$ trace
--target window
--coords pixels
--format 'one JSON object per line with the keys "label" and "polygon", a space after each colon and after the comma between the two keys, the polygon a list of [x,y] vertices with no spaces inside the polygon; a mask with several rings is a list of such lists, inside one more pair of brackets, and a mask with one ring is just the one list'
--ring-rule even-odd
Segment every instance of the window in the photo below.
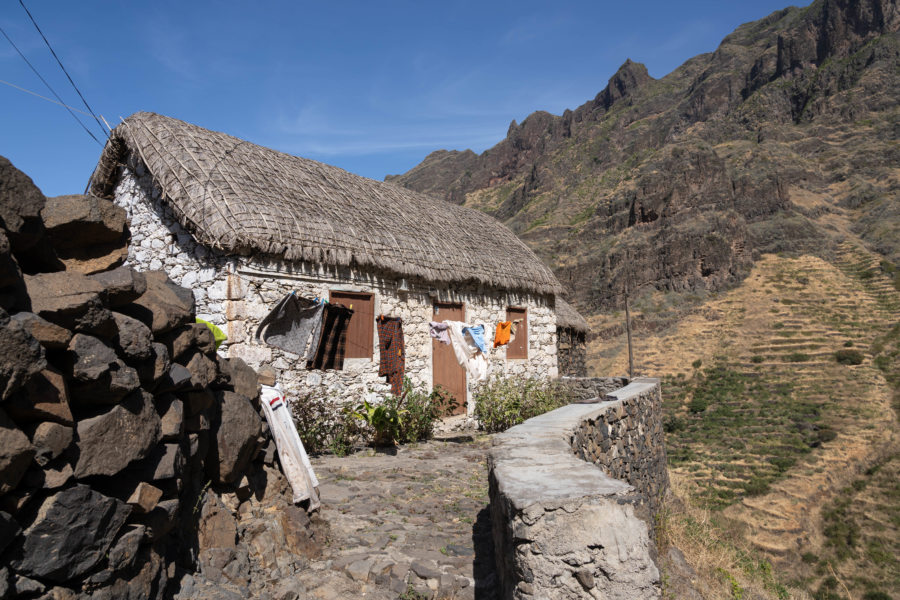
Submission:
{"label": "window", "polygon": [[517,325],[515,338],[511,340],[507,347],[507,359],[527,359],[528,337],[528,330],[527,313],[525,308],[513,308],[511,307],[507,309],[506,321],[512,321],[521,320]]}
{"label": "window", "polygon": [[349,323],[346,338],[345,358],[372,358],[373,352],[374,310],[374,299],[372,294],[353,292],[330,291],[330,302],[342,304],[354,311]]}

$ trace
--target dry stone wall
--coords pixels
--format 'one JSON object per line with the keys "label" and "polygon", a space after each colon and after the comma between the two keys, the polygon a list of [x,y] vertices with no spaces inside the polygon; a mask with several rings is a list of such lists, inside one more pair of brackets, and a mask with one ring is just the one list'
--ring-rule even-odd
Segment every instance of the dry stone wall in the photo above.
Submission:
{"label": "dry stone wall", "polygon": [[[659,381],[640,378],[592,403],[572,404],[529,420],[495,437],[489,458],[491,515],[497,568],[502,598],[518,600],[596,598],[624,600],[662,597],[653,534],[654,498],[663,493],[668,483],[662,437],[654,435],[659,425]],[[615,378],[575,381],[586,390],[609,385]]]}
{"label": "dry stone wall", "polygon": [[[139,160],[131,159],[129,168],[123,169],[114,193],[116,203],[126,210],[131,230],[132,242],[126,263],[138,270],[163,269],[173,281],[193,291],[199,317],[220,326],[229,339],[219,350],[223,356],[239,357],[253,367],[272,366],[290,401],[306,394],[324,395],[338,402],[357,402],[390,392],[384,378],[377,375],[379,358],[376,333],[373,326],[373,358],[345,360],[344,370],[306,371],[297,355],[256,342],[253,337],[259,322],[284,295],[293,291],[307,297],[329,298],[329,291],[351,291],[373,293],[376,313],[402,318],[406,348],[406,373],[413,383],[432,389],[432,342],[428,332],[434,301],[464,303],[466,322],[493,324],[506,318],[506,309],[511,306],[528,307],[528,359],[507,360],[505,347],[492,352],[488,360],[493,373],[506,376],[554,376],[558,375],[555,317],[552,298],[501,292],[471,285],[435,288],[412,282],[408,293],[398,290],[399,281],[387,275],[350,269],[325,269],[320,265],[281,261],[260,256],[235,258],[201,246],[179,223],[163,200],[163,195]],[[475,382],[469,381],[469,410],[473,409]]]}
{"label": "dry stone wall", "polygon": [[[195,320],[194,296],[158,270],[141,273],[117,264],[126,256],[125,248],[91,248],[92,239],[125,241],[125,212],[102,199],[78,195],[46,200],[28,178],[0,156],[0,416],[0,597],[97,598],[169,598],[188,584],[210,591],[209,597],[255,597],[263,590],[282,590],[280,598],[296,598],[300,594],[281,588],[281,579],[305,567],[307,554],[315,551],[314,528],[304,509],[292,505],[290,492],[275,457],[275,446],[259,413],[257,373],[240,359],[218,357],[210,330]],[[291,540],[278,546],[280,572],[272,572],[258,548],[277,536]],[[273,521],[271,513],[290,513],[289,520]],[[17,220],[27,238],[8,227]],[[93,231],[79,242],[72,232]]]}
{"label": "dry stone wall", "polygon": [[646,503],[652,520],[656,515],[669,484],[662,421],[661,391],[657,380],[638,378],[635,382],[653,382],[652,386],[636,393],[626,387],[607,394],[599,412],[583,419],[574,432],[571,446],[579,458],[597,465],[613,478],[628,481],[642,497],[641,502]]}
{"label": "dry stone wall", "polygon": [[586,356],[586,334],[570,328],[557,328],[558,368],[560,376],[586,377],[587,373]]}

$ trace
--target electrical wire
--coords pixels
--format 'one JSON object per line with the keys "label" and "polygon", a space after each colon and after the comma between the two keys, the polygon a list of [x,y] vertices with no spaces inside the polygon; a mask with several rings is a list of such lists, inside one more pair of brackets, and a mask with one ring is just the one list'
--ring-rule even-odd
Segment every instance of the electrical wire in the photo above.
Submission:
{"label": "electrical wire", "polygon": [[[74,113],[72,108],[63,102],[60,96],[40,74],[37,70],[11,39],[4,30],[0,26],[0,31],[13,47],[19,55],[37,76],[57,99],[57,103],[66,108],[69,113],[89,135],[95,141],[102,146],[103,144]],[[18,88],[35,95],[41,97],[40,95],[22,88]],[[19,87],[12,84],[7,84],[13,87]],[[44,98],[52,102],[52,99]],[[78,110],[84,114],[88,114]]]}
{"label": "electrical wire", "polygon": [[103,124],[91,108],[71,77],[54,50],[46,37],[25,5],[23,0],[18,1],[27,14],[29,18],[47,46],[53,56],[82,101],[97,123],[103,133],[104,138],[109,135],[103,128]]}
{"label": "electrical wire", "polygon": [[84,115],[90,117],[90,113],[80,110],[48,97],[42,95],[7,81],[0,79],[0,84],[3,84],[37,97],[79,113]]}

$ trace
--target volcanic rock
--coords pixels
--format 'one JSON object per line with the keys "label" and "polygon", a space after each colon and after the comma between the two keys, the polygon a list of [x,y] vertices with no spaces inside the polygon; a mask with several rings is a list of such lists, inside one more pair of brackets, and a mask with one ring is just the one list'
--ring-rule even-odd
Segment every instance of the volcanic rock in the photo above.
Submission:
{"label": "volcanic rock", "polygon": [[72,332],[66,329],[48,321],[30,312],[20,312],[10,317],[19,323],[23,329],[36,339],[44,348],[57,350],[66,348],[72,337]]}
{"label": "volcanic rock", "polygon": [[150,329],[142,322],[132,317],[119,313],[114,312],[113,316],[117,326],[117,333],[113,341],[116,347],[128,362],[138,362],[151,358],[153,338]]}
{"label": "volcanic rock", "polygon": [[105,290],[101,285],[83,274],[70,272],[44,273],[32,276],[25,275],[26,286],[32,303],[32,311],[47,320],[67,329],[108,338],[115,334],[115,324],[111,312],[102,305],[100,294]]}
{"label": "volcanic rock", "polygon": [[34,448],[26,436],[7,415],[4,410],[0,409],[0,495],[4,494],[15,488],[25,473],[35,453]]}
{"label": "volcanic rock", "polygon": [[140,381],[137,372],[117,357],[116,353],[99,339],[83,334],[76,334],[71,341],[68,348],[69,359],[72,365],[71,371],[73,376],[71,391],[74,399],[81,403],[96,404],[110,404],[118,401],[127,394],[139,387]]}
{"label": "volcanic rock", "polygon": [[45,466],[51,461],[61,455],[70,445],[73,439],[73,428],[58,423],[50,422],[45,422],[38,424],[30,438],[35,450],[35,460],[40,466]]}
{"label": "volcanic rock", "polygon": [[216,394],[221,406],[221,413],[213,424],[212,431],[215,436],[215,444],[210,449],[211,454],[207,459],[211,471],[210,476],[220,483],[235,483],[251,459],[256,448],[257,439],[261,431],[261,423],[259,415],[246,397],[232,392],[225,391]]}
{"label": "volcanic rock", "polygon": [[170,280],[163,271],[152,271],[144,274],[146,279],[147,289],[133,304],[121,307],[121,311],[140,320],[149,327],[155,335],[167,332],[179,326],[195,322],[193,294],[188,290],[179,286]]}
{"label": "volcanic rock", "polygon": [[129,304],[145,293],[147,288],[146,279],[143,273],[137,271],[125,266],[91,275],[90,278],[102,286],[103,290],[101,297],[106,305],[113,309]]}
{"label": "volcanic rock", "polygon": [[66,425],[73,425],[73,418],[69,404],[69,393],[65,378],[60,372],[50,366],[32,377],[24,387],[7,401],[4,407],[12,418],[20,423],[27,423],[47,420],[56,422]]}
{"label": "volcanic rock", "polygon": [[9,316],[4,310],[0,309],[0,355],[3,359],[0,363],[0,401],[7,400],[10,396],[24,385],[37,373],[46,367],[46,362],[42,348],[36,339],[29,334],[19,321],[11,320]]}
{"label": "volcanic rock", "polygon": [[46,242],[46,232],[41,217],[41,211],[47,200],[30,178],[13,166],[9,160],[0,155],[0,225],[4,229],[9,240],[12,252],[21,268],[27,273],[57,270],[62,267],[53,252],[51,245]]}
{"label": "volcanic rock", "polygon": [[42,504],[35,520],[24,532],[24,541],[11,565],[20,573],[60,583],[85,574],[102,560],[116,534],[124,523],[131,509],[125,503],[105,496],[85,485],[79,484],[48,497]]}
{"label": "volcanic rock", "polygon": [[[75,475],[78,479],[95,475],[114,475],[126,467],[130,462],[142,459],[149,455],[159,440],[160,430],[160,420],[153,405],[152,396],[144,391],[136,391],[106,413],[79,422],[77,426],[79,455],[75,468]],[[115,445],[109,442],[116,439]]]}

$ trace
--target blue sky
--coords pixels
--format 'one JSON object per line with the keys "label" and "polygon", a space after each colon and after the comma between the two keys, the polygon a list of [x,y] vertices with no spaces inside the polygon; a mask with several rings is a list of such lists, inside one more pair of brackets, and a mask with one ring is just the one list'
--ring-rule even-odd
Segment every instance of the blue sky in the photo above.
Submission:
{"label": "blue sky", "polygon": [[[721,39],[742,23],[756,20],[788,5],[782,0],[652,1],[621,3],[608,0],[535,2],[447,1],[342,1],[338,2],[272,1],[96,1],[28,0],[24,1],[92,108],[112,124],[140,109],[161,113],[284,151],[326,162],[374,179],[407,171],[436,148],[485,150],[502,139],[512,118],[520,122],[531,112],[544,109],[557,115],[594,97],[626,58],[645,63],[653,77],[663,76],[694,55],[715,50]],[[0,153],[33,178],[47,196],[82,192],[102,150],[63,108],[0,83]],[[69,105],[85,110],[17,1],[5,0],[0,8],[0,26]],[[0,79],[49,97],[48,90],[0,35]],[[79,115],[99,138],[98,125]]]}

